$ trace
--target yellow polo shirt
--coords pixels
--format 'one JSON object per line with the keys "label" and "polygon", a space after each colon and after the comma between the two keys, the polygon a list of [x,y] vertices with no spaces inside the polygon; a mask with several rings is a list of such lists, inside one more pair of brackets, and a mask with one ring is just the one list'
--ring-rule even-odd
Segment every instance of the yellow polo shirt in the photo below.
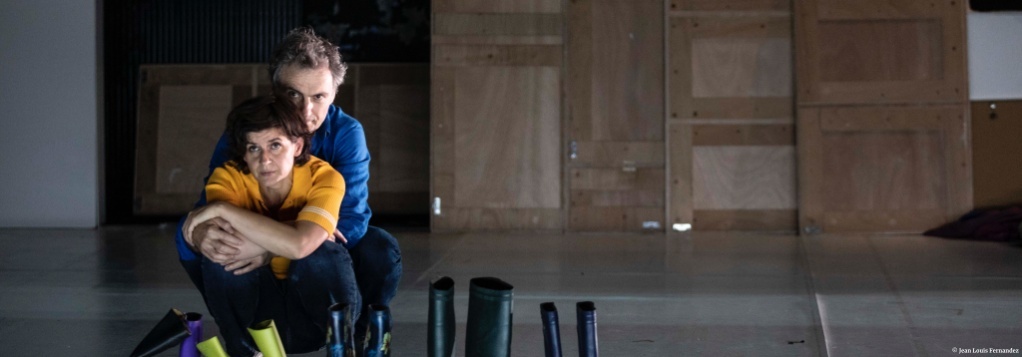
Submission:
{"label": "yellow polo shirt", "polygon": [[[343,177],[329,163],[310,155],[310,160],[303,165],[294,167],[292,173],[292,185],[290,193],[278,209],[272,210],[266,206],[260,191],[258,182],[252,174],[244,174],[230,162],[214,170],[205,187],[207,202],[223,201],[240,208],[255,212],[280,222],[309,221],[320,226],[331,235],[336,229],[340,207],[345,191],[345,183]],[[270,266],[277,279],[286,279],[290,260],[282,257],[273,257]]]}

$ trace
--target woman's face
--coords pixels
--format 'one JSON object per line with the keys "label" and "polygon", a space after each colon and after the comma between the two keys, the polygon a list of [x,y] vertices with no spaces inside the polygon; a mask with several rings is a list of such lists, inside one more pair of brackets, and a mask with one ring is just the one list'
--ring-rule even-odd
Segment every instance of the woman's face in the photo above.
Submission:
{"label": "woman's face", "polygon": [[273,187],[289,177],[294,165],[295,158],[301,151],[303,144],[302,140],[293,141],[279,128],[272,128],[250,133],[246,137],[247,141],[244,159],[252,173],[262,187]]}

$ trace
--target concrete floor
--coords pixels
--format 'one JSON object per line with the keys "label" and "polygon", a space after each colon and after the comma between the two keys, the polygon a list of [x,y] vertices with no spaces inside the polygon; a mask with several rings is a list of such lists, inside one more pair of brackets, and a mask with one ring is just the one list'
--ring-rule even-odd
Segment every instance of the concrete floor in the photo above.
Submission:
{"label": "concrete floor", "polygon": [[[577,301],[592,300],[597,308],[600,353],[605,356],[670,356],[693,355],[732,356],[950,356],[960,349],[1022,349],[1022,247],[1001,243],[960,241],[918,236],[827,235],[807,237],[779,234],[699,233],[681,234],[431,234],[393,229],[403,248],[404,275],[398,296],[391,304],[394,321],[393,356],[425,356],[428,283],[444,274],[456,279],[455,311],[459,325],[456,355],[462,355],[469,279],[479,276],[497,276],[515,286],[513,355],[543,356],[539,303],[554,301],[560,312],[562,342],[565,356],[577,355],[574,306]],[[169,307],[205,313],[205,306],[178,264],[168,227],[134,226],[84,230],[44,230],[0,229],[0,344],[3,356],[126,356]],[[218,334],[213,321],[206,316],[206,338]],[[161,355],[177,356],[176,349]]]}

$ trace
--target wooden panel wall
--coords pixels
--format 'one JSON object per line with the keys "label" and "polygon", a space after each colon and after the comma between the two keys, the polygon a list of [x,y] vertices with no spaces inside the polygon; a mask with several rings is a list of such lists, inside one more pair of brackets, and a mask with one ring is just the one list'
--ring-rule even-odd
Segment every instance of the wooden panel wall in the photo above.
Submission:
{"label": "wooden panel wall", "polygon": [[[356,64],[350,66],[347,80],[335,102],[361,122],[365,131],[367,145],[371,154],[369,190],[369,204],[375,214],[429,214],[429,64]],[[349,101],[353,104],[342,103]]]}
{"label": "wooden panel wall", "polygon": [[226,124],[226,116],[235,105],[255,95],[269,92],[269,79],[264,66],[249,64],[231,65],[142,65],[140,69],[140,86],[136,159],[134,213],[138,215],[173,215],[185,213],[191,209],[203,187],[203,180],[208,173],[208,164],[212,151]]}
{"label": "wooden panel wall", "polygon": [[673,0],[669,2],[668,51],[668,90],[669,220],[672,224],[691,223],[695,230],[796,230],[795,137],[792,90],[792,28],[789,1],[742,1]]}
{"label": "wooden panel wall", "polygon": [[796,1],[796,8],[799,187],[800,227],[807,233],[856,231],[887,232],[919,232],[955,218],[971,207],[971,165],[965,58],[964,27],[965,3],[957,0],[910,2],[891,0],[871,0],[851,2],[835,0]]}
{"label": "wooden panel wall", "polygon": [[1022,204],[1022,100],[1006,100],[1002,101],[976,101],[971,104],[972,123],[974,190],[974,203],[976,207],[989,207]]}
{"label": "wooden panel wall", "polygon": [[431,224],[434,231],[506,229],[561,229],[563,225],[561,145],[561,98],[563,50],[562,44],[563,22],[560,2],[522,1],[481,2],[465,0],[448,0],[433,3],[431,108],[431,195],[441,203],[432,216]]}
{"label": "wooden panel wall", "polygon": [[664,6],[662,0],[593,0],[568,2],[568,55],[567,74],[568,136],[573,154],[569,153],[568,178],[570,190],[569,229],[575,231],[635,231],[652,228],[662,229],[664,222],[664,183],[665,171],[664,148],[664,57],[663,30]]}

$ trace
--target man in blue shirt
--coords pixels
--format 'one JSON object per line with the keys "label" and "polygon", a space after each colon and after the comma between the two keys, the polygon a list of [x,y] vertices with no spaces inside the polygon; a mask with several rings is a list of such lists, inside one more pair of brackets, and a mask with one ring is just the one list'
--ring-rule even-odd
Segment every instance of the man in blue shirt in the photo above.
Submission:
{"label": "man in blue shirt", "polygon": [[[369,304],[389,305],[390,300],[395,296],[402,272],[400,249],[395,238],[382,229],[367,225],[372,212],[367,204],[370,155],[366,146],[363,128],[359,122],[332,104],[347,67],[342,62],[337,46],[318,36],[309,28],[299,28],[291,31],[273,53],[269,67],[275,93],[292,99],[300,109],[313,136],[310,153],[330,163],[344,177],[346,189],[334,238],[346,247],[351,259],[363,306],[356,328],[356,341],[360,341],[365,331],[368,314],[364,313]],[[239,238],[233,235],[230,227],[212,222],[199,225],[188,238],[182,234],[181,228],[191,217],[191,212],[179,225],[176,241],[181,262],[189,276],[205,298],[199,254],[238,275],[247,273],[269,263],[261,256],[239,262],[231,258],[239,251],[235,246]],[[227,138],[223,135],[218,142],[209,165],[210,172],[227,162]],[[201,207],[207,203],[204,191],[195,207]]]}

